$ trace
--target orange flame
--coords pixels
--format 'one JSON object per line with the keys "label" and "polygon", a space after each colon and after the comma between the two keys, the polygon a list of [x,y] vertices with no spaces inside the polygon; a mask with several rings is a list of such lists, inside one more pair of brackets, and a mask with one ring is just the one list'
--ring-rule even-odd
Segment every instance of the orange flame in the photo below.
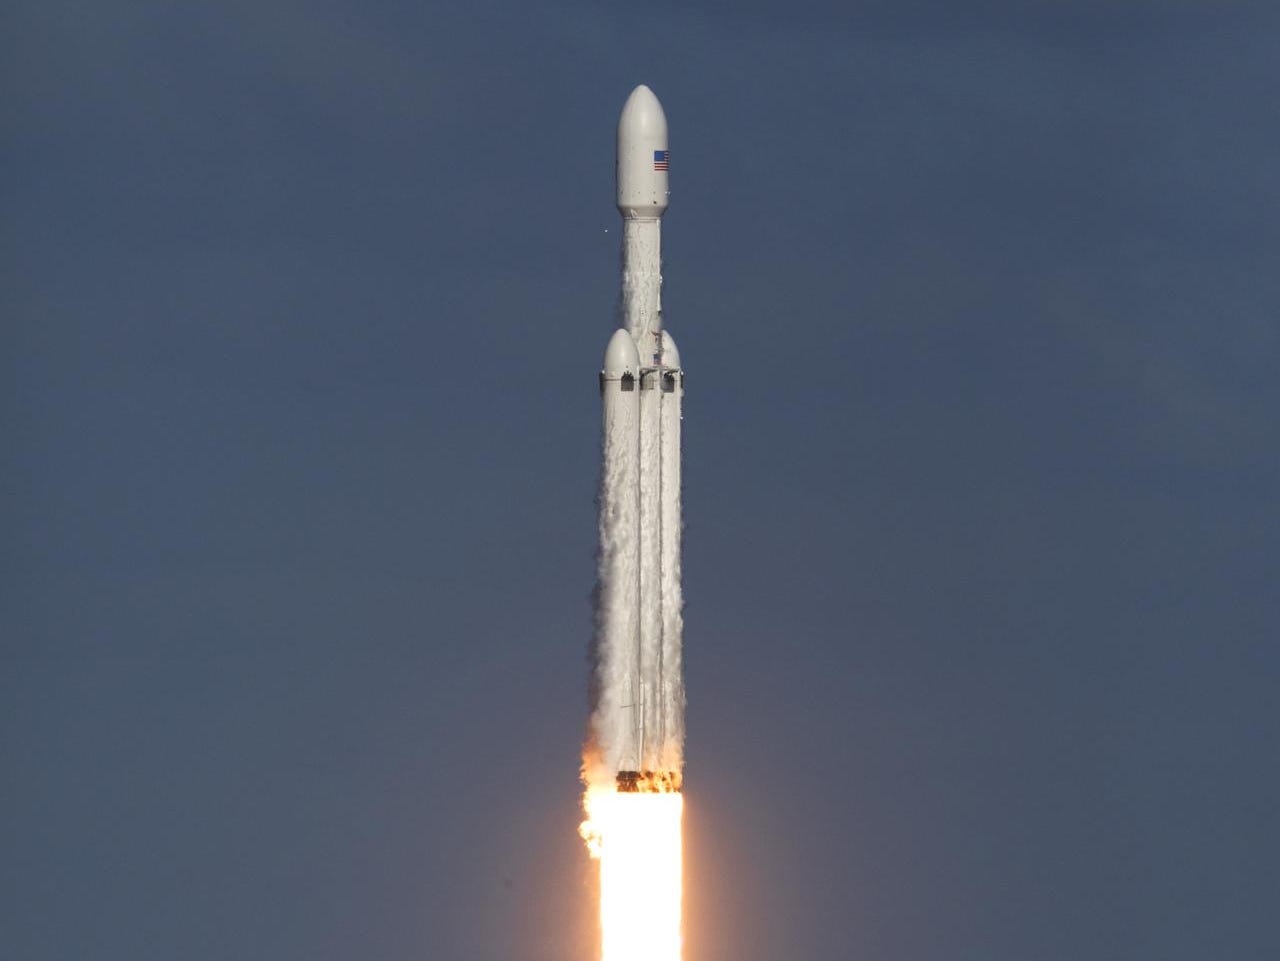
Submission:
{"label": "orange flame", "polygon": [[681,910],[682,892],[682,794],[663,788],[672,782],[650,782],[642,792],[617,792],[612,785],[604,787],[589,786],[583,802],[587,817],[580,830],[592,857],[600,862],[601,961],[680,961],[682,954]]}

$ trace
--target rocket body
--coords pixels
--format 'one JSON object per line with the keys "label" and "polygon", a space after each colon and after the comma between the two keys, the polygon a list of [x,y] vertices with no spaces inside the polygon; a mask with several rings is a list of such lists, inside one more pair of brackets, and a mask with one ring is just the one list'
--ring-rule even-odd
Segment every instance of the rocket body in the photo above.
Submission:
{"label": "rocket body", "polygon": [[637,87],[628,98],[619,120],[617,146],[617,207],[623,219],[622,316],[607,348],[600,379],[603,414],[599,592],[597,610],[597,701],[592,733],[601,759],[622,791],[679,789],[683,765],[684,695],[682,672],[680,438],[683,374],[674,341],[663,325],[661,298],[661,219],[668,202],[669,151],[666,119],[659,101],[646,86]]}

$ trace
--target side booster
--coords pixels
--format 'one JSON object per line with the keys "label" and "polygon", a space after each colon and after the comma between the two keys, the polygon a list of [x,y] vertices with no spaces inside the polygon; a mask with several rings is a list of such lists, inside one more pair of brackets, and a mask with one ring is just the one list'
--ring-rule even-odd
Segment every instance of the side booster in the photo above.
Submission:
{"label": "side booster", "polygon": [[681,517],[681,411],[684,385],[678,350],[663,324],[661,300],[661,218],[668,206],[669,151],[665,113],[653,92],[641,84],[630,94],[620,117],[617,138],[617,205],[623,220],[622,325],[608,342],[600,379],[603,409],[603,475],[601,517],[602,644],[611,654],[612,674],[620,691],[610,742],[602,745],[621,791],[668,790],[680,788],[684,730],[684,693],[682,676]]}

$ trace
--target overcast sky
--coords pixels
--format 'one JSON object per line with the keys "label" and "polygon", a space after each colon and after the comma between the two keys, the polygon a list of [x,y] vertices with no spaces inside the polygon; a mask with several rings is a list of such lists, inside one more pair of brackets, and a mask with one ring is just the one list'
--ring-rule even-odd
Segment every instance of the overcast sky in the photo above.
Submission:
{"label": "overcast sky", "polygon": [[577,751],[584,732],[599,416],[595,373],[615,319],[619,232],[612,191],[617,111],[640,81],[661,97],[671,125],[672,201],[665,223],[665,314],[685,363],[688,961],[1195,961],[1278,957],[1280,590],[1280,122],[1280,8],[1239,2],[524,4],[377,2],[18,3],[3,12],[0,184],[0,432],[0,953],[17,961],[591,961],[592,874],[578,839]]}

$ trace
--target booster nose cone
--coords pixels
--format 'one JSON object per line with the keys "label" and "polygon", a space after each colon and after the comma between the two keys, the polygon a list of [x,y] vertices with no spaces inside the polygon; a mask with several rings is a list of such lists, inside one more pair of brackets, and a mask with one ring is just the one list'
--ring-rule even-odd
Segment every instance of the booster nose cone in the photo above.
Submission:
{"label": "booster nose cone", "polygon": [[604,356],[602,374],[605,379],[612,380],[620,379],[624,373],[639,374],[639,355],[633,339],[625,329],[620,328],[615,331],[608,344]]}
{"label": "booster nose cone", "polygon": [[617,177],[617,206],[625,218],[659,218],[667,208],[669,191],[668,178],[669,155],[667,122],[661,104],[650,89],[642,84],[634,89],[624,105],[618,124],[616,169]]}

